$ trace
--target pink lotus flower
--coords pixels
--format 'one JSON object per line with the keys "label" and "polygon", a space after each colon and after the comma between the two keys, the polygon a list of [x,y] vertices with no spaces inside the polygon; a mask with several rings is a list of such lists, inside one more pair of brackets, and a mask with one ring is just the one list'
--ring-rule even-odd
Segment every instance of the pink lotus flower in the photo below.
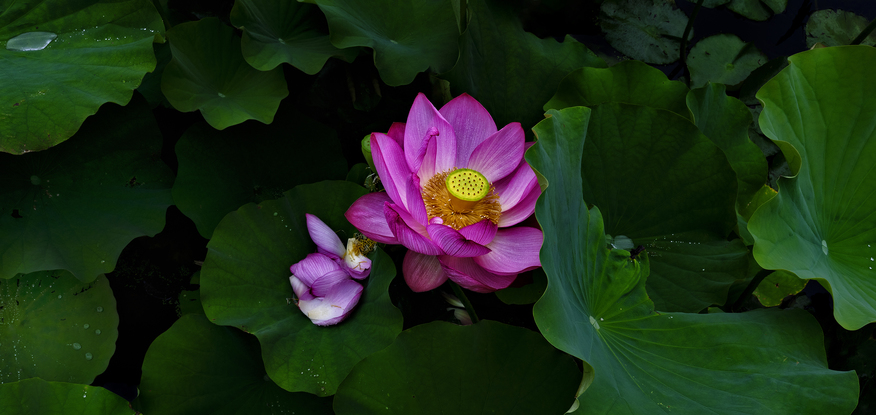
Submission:
{"label": "pink lotus flower", "polygon": [[350,278],[363,279],[370,274],[371,260],[365,256],[373,249],[373,241],[349,238],[345,249],[338,235],[315,215],[306,214],[308,232],[318,249],[317,253],[309,254],[306,258],[290,267],[292,274],[290,281],[296,297],[296,305],[315,325],[326,326],[336,324],[344,320],[358,302],[363,290],[362,285]]}
{"label": "pink lotus flower", "polygon": [[352,277],[356,279],[365,279],[370,273],[371,261],[367,256],[374,244],[363,243],[355,238],[348,238],[346,249],[337,234],[316,216],[311,214],[306,214],[306,221],[309,234],[316,245],[319,253],[323,254],[335,261]]}
{"label": "pink lotus flower", "polygon": [[449,278],[463,287],[476,292],[490,292],[510,286],[518,273],[540,267],[538,255],[543,239],[541,230],[530,227],[512,227],[530,216],[533,212],[540,190],[535,174],[523,158],[525,147],[524,133],[519,123],[512,123],[499,130],[485,108],[465,93],[437,110],[423,94],[418,94],[405,123],[394,123],[387,134],[372,133],[370,143],[375,166],[386,192],[367,194],[356,201],[346,213],[347,219],[371,240],[389,244],[402,244],[409,249],[403,261],[404,278],[411,289],[420,292],[436,288]]}
{"label": "pink lotus flower", "polygon": [[290,267],[292,274],[290,281],[296,296],[296,304],[299,308],[314,324],[322,326],[334,325],[345,319],[359,301],[363,288],[359,283],[351,279],[349,274],[335,261],[322,253],[314,253]]}

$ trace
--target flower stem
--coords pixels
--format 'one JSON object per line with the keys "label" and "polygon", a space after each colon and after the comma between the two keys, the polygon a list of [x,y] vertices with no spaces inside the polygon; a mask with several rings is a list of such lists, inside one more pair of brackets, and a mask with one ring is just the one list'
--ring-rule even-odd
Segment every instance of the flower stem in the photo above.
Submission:
{"label": "flower stem", "polygon": [[680,60],[684,70],[684,74],[686,75],[686,82],[688,87],[690,87],[690,77],[686,62],[687,56],[687,50],[688,37],[692,28],[695,19],[702,5],[704,0],[698,0],[693,10],[682,35],[680,47]]}
{"label": "flower stem", "polygon": [[477,323],[479,320],[471,303],[465,294],[462,288],[456,283],[452,281],[448,281],[457,297],[461,301],[470,317],[473,324]]}
{"label": "flower stem", "polygon": [[876,19],[874,19],[851,43],[850,45],[857,45],[861,44],[876,27]]}

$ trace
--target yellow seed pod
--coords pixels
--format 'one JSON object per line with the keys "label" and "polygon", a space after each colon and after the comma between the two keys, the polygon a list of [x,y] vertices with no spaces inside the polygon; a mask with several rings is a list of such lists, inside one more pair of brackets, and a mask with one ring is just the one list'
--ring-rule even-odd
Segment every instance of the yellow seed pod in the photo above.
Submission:
{"label": "yellow seed pod", "polygon": [[448,174],[445,182],[446,188],[452,196],[466,202],[476,202],[482,199],[488,195],[491,189],[490,184],[484,175],[474,170],[468,169],[458,169]]}

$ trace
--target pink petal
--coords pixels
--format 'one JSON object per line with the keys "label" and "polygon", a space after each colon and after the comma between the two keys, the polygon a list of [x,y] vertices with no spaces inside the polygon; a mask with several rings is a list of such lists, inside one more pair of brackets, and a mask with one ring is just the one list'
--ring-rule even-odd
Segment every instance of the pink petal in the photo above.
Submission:
{"label": "pink petal", "polygon": [[349,273],[342,269],[338,269],[338,270],[330,272],[316,279],[312,285],[311,283],[310,292],[317,297],[323,297],[327,295],[334,286],[342,282],[350,279]]}
{"label": "pink petal", "polygon": [[295,275],[291,275],[289,279],[294,292],[299,301],[308,301],[313,299],[314,297],[310,292],[310,287],[301,282]]}
{"label": "pink petal", "polygon": [[516,206],[520,200],[524,198],[534,188],[539,186],[537,177],[532,169],[525,160],[522,160],[514,171],[503,179],[495,183],[495,190],[499,197],[500,204],[503,211],[509,210]]}
{"label": "pink petal", "polygon": [[386,203],[384,206],[384,213],[386,217],[386,221],[398,240],[406,247],[417,252],[428,255],[437,255],[443,253],[439,247],[427,237],[428,234],[424,226],[415,221],[410,215],[397,205]]}
{"label": "pink petal", "polygon": [[349,222],[367,237],[379,243],[394,244],[400,243],[394,235],[386,222],[386,217],[384,213],[384,203],[391,202],[391,198],[384,192],[379,193],[370,193],[363,196],[356,200],[350,208],[345,212],[345,216]]}
{"label": "pink petal", "polygon": [[428,137],[424,139],[421,153],[418,157],[418,160],[422,163],[419,165],[413,166],[412,169],[422,180],[426,181],[441,171],[436,171],[436,161],[438,150],[438,132],[436,128],[431,128],[427,133]]}
{"label": "pink petal", "polygon": [[493,240],[488,246],[493,252],[473,259],[476,263],[492,273],[503,274],[515,274],[534,269],[541,266],[539,259],[539,253],[543,240],[543,235],[541,230],[529,227],[515,227],[517,228],[500,229]]}
{"label": "pink petal", "polygon": [[436,256],[426,255],[420,254],[413,251],[408,251],[403,261],[403,276],[408,286],[415,292],[423,292],[431,290],[438,287],[447,280],[447,276],[444,272]]}
{"label": "pink petal", "polygon": [[479,144],[473,151],[466,167],[480,172],[491,182],[495,182],[505,177],[516,169],[523,157],[525,137],[522,129],[519,123],[515,122],[509,124]]}
{"label": "pink petal", "polygon": [[405,161],[405,156],[402,150],[394,140],[385,134],[377,133],[372,133],[371,140],[372,155],[378,175],[387,193],[394,202],[398,204],[405,204],[406,195],[406,186],[404,182],[411,174]]}
{"label": "pink petal", "polygon": [[[457,141],[452,127],[434,107],[424,94],[420,93],[415,99],[408,116],[404,134],[404,151],[409,170],[416,171],[412,166],[420,166],[427,171],[438,172],[453,168],[456,161],[456,149]],[[431,128],[437,129],[436,145],[437,144],[435,164],[427,167],[420,157],[424,154],[424,141],[431,135],[429,132]],[[419,176],[425,180],[431,177]]]}
{"label": "pink petal", "polygon": [[353,308],[358,302],[363,289],[362,285],[352,280],[346,280],[335,285],[329,293],[325,296],[325,300],[333,305],[343,309],[349,310]]}
{"label": "pink petal", "polygon": [[529,192],[513,207],[508,210],[503,210],[499,219],[499,227],[504,228],[512,226],[521,222],[528,218],[534,213],[535,205],[541,193],[541,189],[537,184],[530,188]]}
{"label": "pink petal", "polygon": [[301,282],[310,287],[319,278],[333,271],[341,270],[341,266],[324,254],[317,253],[313,253],[307,255],[304,259],[290,267],[292,274],[298,278]]}
{"label": "pink petal", "polygon": [[451,100],[440,109],[440,113],[451,124],[457,139],[456,167],[468,166],[469,159],[473,150],[488,137],[497,132],[497,128],[489,112],[477,101],[467,94],[463,94]]}
{"label": "pink petal", "polygon": [[420,189],[420,180],[416,175],[412,174],[406,183],[407,187],[406,191],[407,195],[406,205],[405,207],[414,220],[419,223],[424,225],[428,223],[428,217],[427,213]]}
{"label": "pink petal", "polygon": [[399,147],[402,148],[404,147],[404,139],[405,123],[398,122],[394,122],[391,126],[389,130],[386,134],[398,143]]}
{"label": "pink petal", "polygon": [[507,288],[515,279],[517,275],[498,275],[490,272],[480,266],[471,258],[462,258],[443,255],[439,257],[439,261],[444,271],[450,279],[464,288],[477,292],[484,293],[492,292],[500,289]]}
{"label": "pink petal", "polygon": [[484,255],[488,253],[489,249],[475,242],[467,240],[464,236],[449,226],[441,224],[427,225],[427,230],[432,241],[434,242],[448,255],[459,257],[472,257]]}
{"label": "pink petal", "polygon": [[491,221],[486,219],[471,225],[466,226],[460,229],[459,233],[467,239],[475,242],[481,245],[486,245],[492,241],[497,232],[498,226]]}
{"label": "pink petal", "polygon": [[311,214],[306,214],[306,221],[308,232],[321,253],[333,258],[339,258],[344,256],[345,250],[341,241],[337,234],[316,216]]}
{"label": "pink petal", "polygon": [[310,318],[313,323],[320,326],[327,326],[339,323],[345,319],[353,309],[359,300],[363,289],[361,285],[351,280],[337,284],[327,296],[323,298],[317,298],[308,302],[299,302],[299,307],[304,314]]}

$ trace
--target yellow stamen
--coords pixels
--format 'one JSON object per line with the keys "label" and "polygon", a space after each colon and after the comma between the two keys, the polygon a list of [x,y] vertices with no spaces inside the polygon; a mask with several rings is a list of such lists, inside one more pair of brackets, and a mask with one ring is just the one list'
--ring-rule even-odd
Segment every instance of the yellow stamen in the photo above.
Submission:
{"label": "yellow stamen", "polygon": [[423,185],[422,194],[429,220],[438,217],[447,225],[457,230],[485,219],[489,220],[498,225],[501,209],[499,197],[483,175],[473,170],[467,169],[454,169],[436,174]]}
{"label": "yellow stamen", "polygon": [[366,256],[372,252],[376,246],[376,242],[368,238],[362,234],[357,231],[354,236],[355,241],[352,247],[352,254],[362,256]]}

